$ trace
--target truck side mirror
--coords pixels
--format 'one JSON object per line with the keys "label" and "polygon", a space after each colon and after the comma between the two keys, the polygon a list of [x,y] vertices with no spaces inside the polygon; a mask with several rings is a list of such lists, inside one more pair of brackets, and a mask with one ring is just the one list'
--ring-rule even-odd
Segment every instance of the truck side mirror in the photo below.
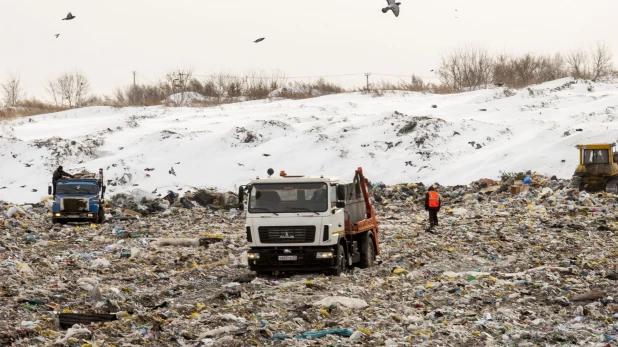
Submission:
{"label": "truck side mirror", "polygon": [[244,211],[244,194],[245,186],[241,186],[239,187],[238,196],[238,209],[242,211],[243,209]]}
{"label": "truck side mirror", "polygon": [[338,184],[336,187],[336,196],[337,200],[342,201],[346,200],[345,199],[345,186],[341,184]]}
{"label": "truck side mirror", "polygon": [[346,205],[345,201],[337,201],[336,203],[336,207],[339,208],[344,208]]}
{"label": "truck side mirror", "polygon": [[52,187],[50,186],[48,186],[48,195],[52,195]]}

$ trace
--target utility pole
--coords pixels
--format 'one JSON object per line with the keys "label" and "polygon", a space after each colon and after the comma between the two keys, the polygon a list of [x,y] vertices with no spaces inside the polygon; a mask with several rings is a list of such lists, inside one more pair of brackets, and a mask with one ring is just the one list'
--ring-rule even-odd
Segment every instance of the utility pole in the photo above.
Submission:
{"label": "utility pole", "polygon": [[133,87],[135,90],[136,86],[136,71],[132,71],[133,75]]}
{"label": "utility pole", "polygon": [[365,73],[366,79],[366,89],[368,93],[369,91],[369,77],[371,73]]}

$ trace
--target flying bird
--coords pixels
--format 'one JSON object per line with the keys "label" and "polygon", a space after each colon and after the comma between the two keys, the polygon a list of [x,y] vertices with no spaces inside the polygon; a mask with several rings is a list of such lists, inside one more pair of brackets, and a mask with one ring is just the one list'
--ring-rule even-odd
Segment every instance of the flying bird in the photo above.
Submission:
{"label": "flying bird", "polygon": [[241,163],[237,163],[238,166],[243,166],[245,165]]}
{"label": "flying bird", "polygon": [[157,192],[158,187],[157,189],[156,187],[154,191],[152,191],[152,194],[156,194]]}
{"label": "flying bird", "polygon": [[266,39],[263,37],[261,38],[256,39],[258,40],[253,41],[254,43],[258,43]]}
{"label": "flying bird", "polygon": [[61,35],[59,34],[58,34],[53,35],[57,38]]}
{"label": "flying bird", "polygon": [[175,176],[176,176],[176,174],[173,167],[172,166],[170,171],[169,169],[169,174],[171,174]]}
{"label": "flying bird", "polygon": [[263,154],[263,156],[268,157],[272,155],[269,154]]}
{"label": "flying bird", "polygon": [[395,16],[398,17],[399,13],[399,5],[402,3],[398,2],[394,2],[397,0],[387,0],[388,7],[382,8],[382,12],[385,13],[386,13],[390,10],[392,10]]}
{"label": "flying bird", "polygon": [[71,20],[75,18],[74,14],[73,16],[71,12],[69,12],[66,17],[66,18],[61,19],[64,20]]}

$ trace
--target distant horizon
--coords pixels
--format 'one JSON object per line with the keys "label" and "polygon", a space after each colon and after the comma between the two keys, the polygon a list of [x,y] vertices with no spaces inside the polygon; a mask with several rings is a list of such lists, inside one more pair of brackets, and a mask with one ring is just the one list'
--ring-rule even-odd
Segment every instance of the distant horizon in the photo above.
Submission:
{"label": "distant horizon", "polygon": [[[515,5],[486,0],[465,3],[455,0],[425,3],[403,0],[399,17],[381,11],[385,0],[298,1],[283,7],[278,0],[238,0],[230,3],[178,0],[173,3],[157,0],[128,2],[109,0],[104,5],[73,0],[0,2],[0,22],[13,29],[0,31],[0,37],[9,54],[0,54],[0,81],[4,81],[9,73],[20,74],[26,96],[47,99],[45,88],[47,80],[65,72],[77,70],[85,74],[95,95],[112,95],[115,89],[133,83],[133,71],[137,71],[137,82],[147,84],[158,81],[166,71],[176,68],[192,67],[198,75],[225,72],[240,74],[250,71],[283,71],[289,76],[331,76],[327,80],[349,87],[364,86],[366,72],[373,72],[372,81],[379,81],[377,74],[408,76],[416,75],[429,82],[438,82],[437,76],[430,71],[439,68],[440,55],[467,44],[483,47],[492,53],[519,54],[529,52],[539,54],[566,53],[602,42],[618,50],[617,23],[614,17],[618,10],[618,1],[600,0],[584,4],[575,0],[521,0]],[[70,10],[77,17],[70,21],[61,21]],[[385,80],[396,81],[406,77],[383,76]],[[252,42],[259,37],[266,37],[260,44]]]}

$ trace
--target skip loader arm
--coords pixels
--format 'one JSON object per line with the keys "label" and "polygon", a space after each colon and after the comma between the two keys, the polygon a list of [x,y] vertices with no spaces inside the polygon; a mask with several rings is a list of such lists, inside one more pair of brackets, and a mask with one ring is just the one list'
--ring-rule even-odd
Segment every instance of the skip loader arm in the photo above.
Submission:
{"label": "skip loader arm", "polygon": [[359,231],[373,230],[374,236],[375,241],[376,253],[379,253],[379,244],[378,239],[379,233],[378,224],[374,209],[371,203],[367,185],[367,181],[363,174],[362,167],[359,167],[356,171],[356,175],[359,180],[360,185],[363,196],[365,202],[367,213],[367,219],[364,220],[358,223],[358,227]]}

